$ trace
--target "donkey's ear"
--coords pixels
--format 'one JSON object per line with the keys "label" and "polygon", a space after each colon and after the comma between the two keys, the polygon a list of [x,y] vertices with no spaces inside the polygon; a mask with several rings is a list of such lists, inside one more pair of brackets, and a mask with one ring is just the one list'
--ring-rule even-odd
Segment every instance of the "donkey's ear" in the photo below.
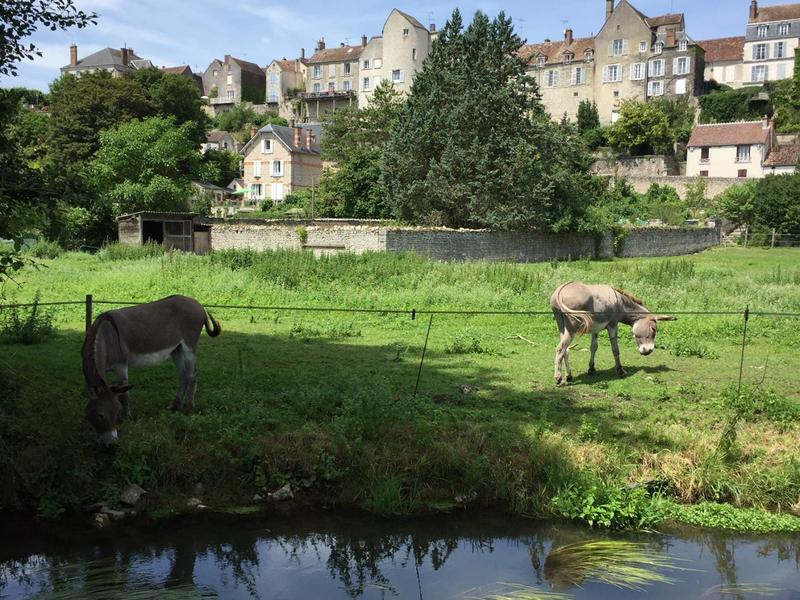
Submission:
{"label": "donkey's ear", "polygon": [[675,316],[659,315],[655,317],[657,321],[676,321],[677,317]]}
{"label": "donkey's ear", "polygon": [[115,393],[118,394],[124,393],[129,391],[133,388],[133,384],[126,384],[124,385],[112,385],[110,389]]}

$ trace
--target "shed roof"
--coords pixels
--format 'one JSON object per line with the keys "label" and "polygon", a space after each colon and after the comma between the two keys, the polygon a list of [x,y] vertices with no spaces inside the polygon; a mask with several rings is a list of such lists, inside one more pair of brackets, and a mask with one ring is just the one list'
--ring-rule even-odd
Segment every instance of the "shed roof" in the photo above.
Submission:
{"label": "shed roof", "polygon": [[193,212],[170,212],[148,211],[139,211],[132,213],[124,214],[117,217],[117,221],[130,219],[136,217],[141,217],[144,219],[150,219],[157,220],[161,219],[186,220],[191,220],[198,216],[198,214]]}
{"label": "shed roof", "polygon": [[789,145],[774,146],[764,164],[771,167],[784,166],[794,166],[798,164],[798,160],[800,160],[800,144],[793,144]]}
{"label": "shed roof", "polygon": [[745,37],[740,36],[712,39],[699,42],[699,44],[705,51],[705,59],[706,63],[712,62],[731,61],[741,61],[743,58]]}
{"label": "shed roof", "polygon": [[766,145],[770,132],[769,128],[765,128],[766,121],[744,121],[728,123],[697,125],[692,132],[688,145],[690,147],[729,146],[752,144],[759,145]]}

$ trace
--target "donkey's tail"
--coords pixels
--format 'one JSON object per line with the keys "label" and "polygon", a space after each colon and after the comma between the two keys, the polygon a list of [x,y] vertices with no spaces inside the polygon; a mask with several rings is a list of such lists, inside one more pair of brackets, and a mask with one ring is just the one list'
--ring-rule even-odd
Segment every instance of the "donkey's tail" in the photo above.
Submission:
{"label": "donkey's tail", "polygon": [[221,332],[221,328],[219,322],[207,311],[205,311],[205,327],[208,335],[213,338],[219,336]]}
{"label": "donkey's tail", "polygon": [[561,295],[565,287],[575,282],[568,282],[560,286],[553,295],[553,300],[552,304],[553,308],[558,310],[563,316],[565,321],[565,325],[571,321],[577,325],[575,333],[579,335],[591,332],[594,322],[590,312],[571,309],[565,305],[561,299]]}

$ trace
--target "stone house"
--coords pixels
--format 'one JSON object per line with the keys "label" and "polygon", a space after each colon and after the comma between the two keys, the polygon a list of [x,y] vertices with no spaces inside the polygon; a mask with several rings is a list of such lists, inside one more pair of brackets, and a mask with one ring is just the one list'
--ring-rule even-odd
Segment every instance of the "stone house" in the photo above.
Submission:
{"label": "stone house", "polygon": [[751,0],[744,47],[744,85],[759,85],[766,81],[787,79],[793,77],[795,49],[800,45],[800,4],[792,4],[763,7],[759,7],[757,0]]}
{"label": "stone house", "polygon": [[745,36],[712,39],[698,42],[705,52],[705,63],[704,80],[713,81],[735,88],[743,87],[744,75],[744,57]]}
{"label": "stone house", "polygon": [[317,185],[322,175],[322,164],[320,143],[322,128],[317,124],[303,124],[290,127],[269,125],[257,130],[241,151],[243,158],[243,178],[244,188],[248,190],[246,201],[255,206],[267,198],[276,204],[282,203],[288,194]]}
{"label": "stone house", "polygon": [[205,70],[202,77],[204,95],[209,97],[210,104],[216,113],[223,112],[244,101],[250,102],[254,104],[263,104],[266,90],[266,77],[263,69],[254,63],[233,57],[225,54],[224,60],[214,59]]}
{"label": "stone house", "polygon": [[203,94],[203,85],[202,76],[193,72],[189,65],[182,65],[175,67],[161,67],[164,73],[177,75],[185,77],[191,81],[197,86],[200,93]]}
{"label": "stone house", "polygon": [[357,100],[357,91],[360,55],[367,44],[366,36],[362,36],[362,43],[358,46],[341,45],[334,48],[326,48],[324,39],[319,40],[314,53],[306,62],[306,90],[301,95],[303,119],[318,121],[324,114],[335,111],[337,107],[350,106]]}
{"label": "stone house", "polygon": [[154,66],[151,62],[138,56],[132,48],[125,48],[117,49],[108,47],[89,55],[82,59],[78,58],[78,47],[73,43],[70,47],[70,63],[60,68],[61,74],[72,74],[78,76],[82,73],[88,72],[107,71],[115,77],[119,77],[137,70]]}
{"label": "stone house", "polygon": [[747,121],[728,123],[697,125],[694,129],[687,146],[687,176],[738,178],[763,178],[769,171],[766,165],[767,159],[776,143],[776,137],[773,120],[766,119],[759,121]]}
{"label": "stone house", "polygon": [[266,67],[266,105],[280,116],[288,120],[300,118],[299,103],[299,94],[305,90],[307,68],[303,48],[300,59],[289,60],[285,58],[278,60],[274,60]]}
{"label": "stone house", "polygon": [[792,174],[796,172],[798,163],[800,160],[800,144],[788,144],[773,147],[772,150],[764,163],[765,173],[777,175],[786,174]]}
{"label": "stone house", "polygon": [[209,150],[224,150],[237,154],[241,146],[229,132],[220,130],[211,130],[206,135],[206,141],[201,144],[201,152],[204,153]]}

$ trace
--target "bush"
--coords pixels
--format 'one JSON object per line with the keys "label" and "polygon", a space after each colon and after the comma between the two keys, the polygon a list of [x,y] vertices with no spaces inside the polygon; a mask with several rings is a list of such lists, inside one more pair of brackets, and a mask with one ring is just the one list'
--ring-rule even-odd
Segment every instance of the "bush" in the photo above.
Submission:
{"label": "bush", "polygon": [[662,503],[651,500],[645,488],[621,488],[601,481],[585,488],[572,487],[558,494],[552,501],[552,509],[562,517],[587,523],[591,526],[601,526],[611,528],[621,528],[644,529],[651,528],[665,518],[666,513]]}
{"label": "bush", "polygon": [[773,111],[772,103],[768,101],[752,101],[762,91],[762,87],[748,87],[735,90],[713,92],[699,98],[701,109],[700,124],[729,122],[743,120],[750,120],[761,119],[765,114],[772,115]]}
{"label": "bush", "polygon": [[42,311],[39,305],[40,294],[37,290],[31,307],[13,307],[5,310],[0,323],[0,339],[5,343],[14,343],[28,345],[38,343],[54,335],[53,315],[51,311]]}
{"label": "bush", "polygon": [[161,256],[166,252],[162,245],[151,242],[146,243],[142,245],[132,245],[115,242],[107,245],[100,251],[99,255],[100,259],[105,261],[128,260],[135,260]]}
{"label": "bush", "polygon": [[55,242],[43,239],[39,239],[30,249],[27,250],[27,254],[40,259],[54,259],[60,256],[63,252],[62,248]]}

